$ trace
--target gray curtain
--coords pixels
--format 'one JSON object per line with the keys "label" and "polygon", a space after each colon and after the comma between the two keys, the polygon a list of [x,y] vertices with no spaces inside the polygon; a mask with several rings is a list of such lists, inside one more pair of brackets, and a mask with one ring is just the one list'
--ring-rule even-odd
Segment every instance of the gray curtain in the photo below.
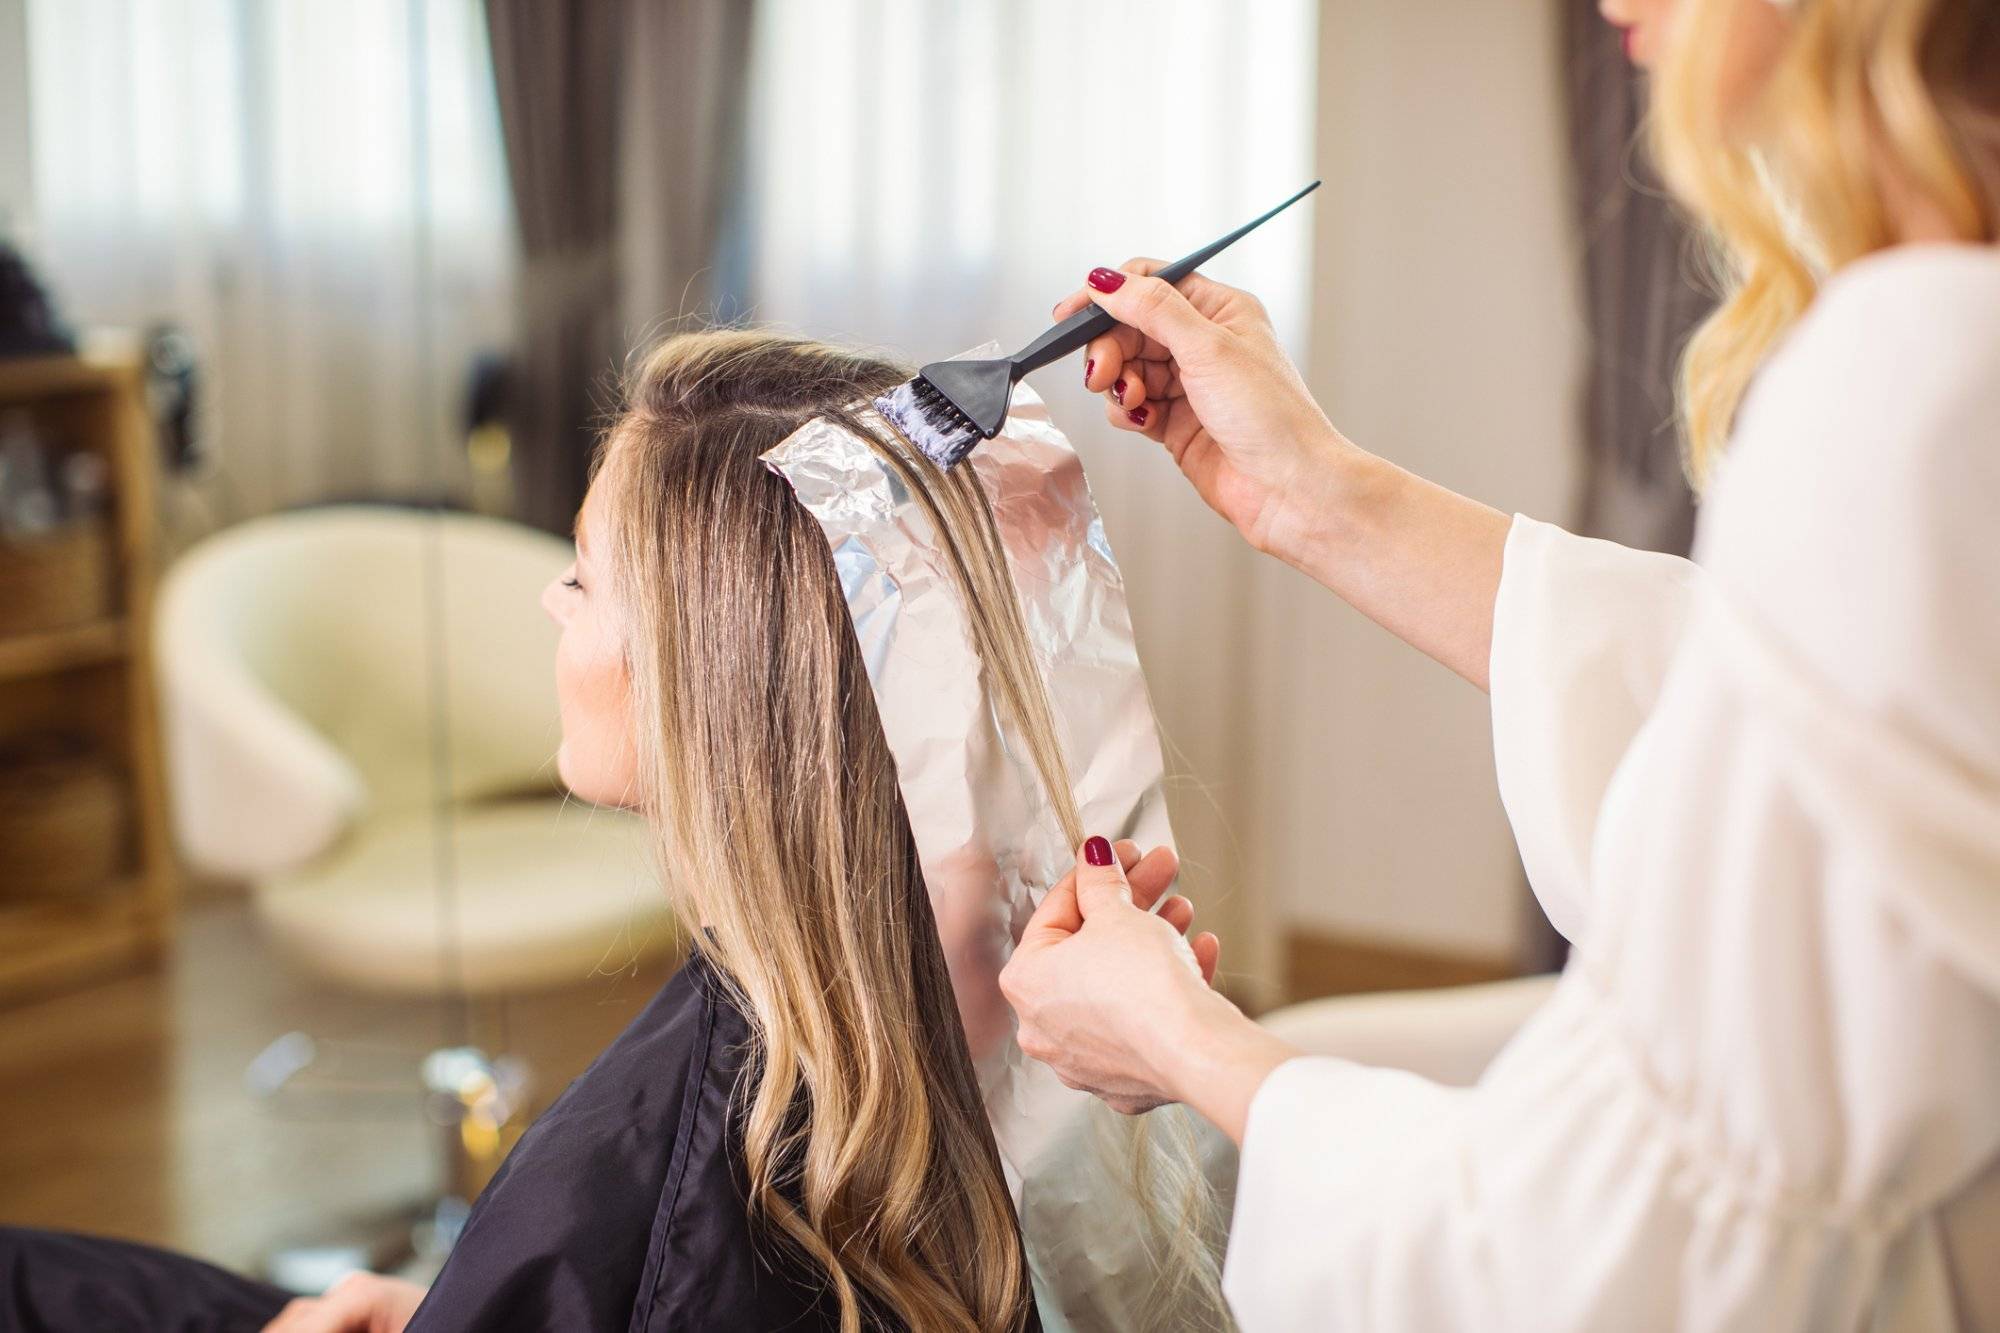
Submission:
{"label": "gray curtain", "polygon": [[508,409],[517,515],[559,534],[568,532],[586,485],[590,451],[615,395],[616,376],[632,343],[693,299],[704,313],[725,219],[734,198],[752,5],[745,0],[485,0],[494,73],[521,244],[516,345]]}
{"label": "gray curtain", "polygon": [[[1572,158],[1573,205],[1579,228],[1589,355],[1581,407],[1585,456],[1575,527],[1581,532],[1648,549],[1685,555],[1692,542],[1696,504],[1683,474],[1674,422],[1673,387],[1677,358],[1689,334],[1711,306],[1710,299],[1693,280],[1695,241],[1651,167],[1643,140],[1645,84],[1623,55],[1618,34],[1598,13],[1596,0],[1559,0],[1563,7],[1563,63]],[[1568,947],[1528,896],[1529,925],[1523,961],[1530,970],[1553,970],[1564,962]]]}
{"label": "gray curtain", "polygon": [[621,215],[624,319],[629,338],[638,343],[676,323],[728,323],[740,317],[747,292],[745,229],[741,224],[745,109],[755,4],[748,0],[633,0],[622,130]]}
{"label": "gray curtain", "polygon": [[1692,540],[1695,503],[1683,476],[1673,421],[1673,376],[1681,347],[1712,301],[1694,280],[1694,239],[1652,169],[1642,139],[1644,83],[1623,56],[1617,32],[1601,19],[1595,0],[1563,0],[1566,73],[1576,209],[1582,241],[1587,328],[1590,350],[1583,408],[1586,458],[1577,524],[1583,532],[1640,547],[1685,554]]}

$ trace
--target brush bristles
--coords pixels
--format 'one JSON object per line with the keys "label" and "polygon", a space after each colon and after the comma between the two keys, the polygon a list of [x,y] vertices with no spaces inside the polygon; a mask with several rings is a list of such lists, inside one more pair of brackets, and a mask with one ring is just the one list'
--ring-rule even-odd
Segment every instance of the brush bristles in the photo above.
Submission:
{"label": "brush bristles", "polygon": [[948,469],[964,459],[983,437],[968,417],[922,376],[898,386],[889,394],[875,400],[876,409],[939,468]]}

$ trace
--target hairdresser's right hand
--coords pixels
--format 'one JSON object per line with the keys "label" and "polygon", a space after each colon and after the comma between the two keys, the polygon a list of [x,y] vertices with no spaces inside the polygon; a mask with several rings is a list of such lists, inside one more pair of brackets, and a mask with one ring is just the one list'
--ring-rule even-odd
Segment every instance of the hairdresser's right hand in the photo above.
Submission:
{"label": "hairdresser's right hand", "polygon": [[1136,257],[1117,270],[1093,269],[1087,284],[1054,307],[1058,321],[1093,301],[1120,321],[1115,330],[1092,341],[1086,351],[1086,387],[1107,396],[1107,415],[1114,425],[1161,442],[1204,500],[1258,549],[1296,562],[1299,545],[1330,505],[1336,467],[1343,458],[1360,453],[1330,424],[1279,343],[1268,315],[1255,296],[1195,273],[1174,286],[1151,276],[1164,262]]}

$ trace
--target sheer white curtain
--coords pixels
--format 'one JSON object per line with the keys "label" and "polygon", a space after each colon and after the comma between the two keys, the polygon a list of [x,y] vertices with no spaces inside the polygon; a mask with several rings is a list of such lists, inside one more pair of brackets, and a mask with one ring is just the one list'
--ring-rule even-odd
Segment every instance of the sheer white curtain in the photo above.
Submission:
{"label": "sheer white curtain", "polygon": [[[755,61],[749,286],[755,317],[827,336],[890,346],[917,360],[936,359],[992,337],[1017,346],[1047,327],[1049,307],[1095,264],[1115,265],[1138,253],[1172,259],[1266,209],[1312,178],[1317,5],[1310,0],[1160,0],[1080,5],[1070,0],[760,0]],[[1275,941],[1258,886],[1265,865],[1267,781],[1258,762],[1261,738],[1283,728],[1283,703],[1261,687],[1273,656],[1285,651],[1276,575],[1201,505],[1159,452],[1107,427],[1099,401],[1080,391],[1081,359],[1042,371],[1032,381],[1082,450],[1127,582],[1142,653],[1177,779],[1173,813],[1193,892],[1207,921],[1225,932],[1225,966],[1250,991],[1275,977]],[[1206,271],[1260,293],[1297,356],[1306,322],[1312,230],[1303,207],[1247,238]]]}
{"label": "sheer white curtain", "polygon": [[190,331],[202,353],[208,438],[219,466],[213,486],[225,520],[326,497],[424,495],[463,486],[454,428],[467,357],[507,336],[512,239],[487,51],[477,0],[344,0],[338,4],[228,0],[29,0],[28,25],[37,255],[73,323],[135,327],[169,319]]}

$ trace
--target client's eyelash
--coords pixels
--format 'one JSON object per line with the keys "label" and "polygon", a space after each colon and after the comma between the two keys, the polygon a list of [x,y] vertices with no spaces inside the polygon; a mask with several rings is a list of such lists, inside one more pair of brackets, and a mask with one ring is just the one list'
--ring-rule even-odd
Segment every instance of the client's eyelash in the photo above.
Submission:
{"label": "client's eyelash", "polygon": [[566,577],[560,581],[564,587],[574,590],[581,590],[581,583],[574,577]]}

